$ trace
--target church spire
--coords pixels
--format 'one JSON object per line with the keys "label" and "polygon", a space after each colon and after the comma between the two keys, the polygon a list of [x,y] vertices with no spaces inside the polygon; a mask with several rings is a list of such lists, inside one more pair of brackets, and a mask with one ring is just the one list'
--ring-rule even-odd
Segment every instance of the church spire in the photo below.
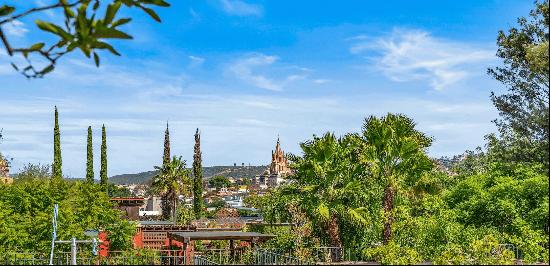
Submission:
{"label": "church spire", "polygon": [[281,153],[282,151],[281,152],[280,141],[279,136],[278,134],[277,141],[275,150],[275,154],[277,155]]}

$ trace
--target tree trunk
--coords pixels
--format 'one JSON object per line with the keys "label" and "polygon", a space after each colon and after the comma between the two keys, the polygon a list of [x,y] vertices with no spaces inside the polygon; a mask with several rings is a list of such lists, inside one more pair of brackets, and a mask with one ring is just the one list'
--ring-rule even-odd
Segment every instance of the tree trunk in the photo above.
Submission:
{"label": "tree trunk", "polygon": [[383,244],[386,244],[390,241],[391,237],[391,228],[393,221],[393,216],[392,212],[393,208],[394,192],[395,194],[393,187],[389,186],[384,189],[383,208],[384,208],[385,224],[384,222],[383,240]]}
{"label": "tree trunk", "polygon": [[169,220],[171,215],[171,203],[169,197],[167,193],[166,193],[162,195],[161,200],[162,218],[165,220]]}
{"label": "tree trunk", "polygon": [[332,247],[336,247],[341,249],[337,250],[330,250],[331,254],[331,259],[334,263],[335,262],[341,261],[341,254],[342,242],[340,238],[338,219],[335,215],[332,215],[331,219],[329,222],[327,231],[329,236],[330,242]]}
{"label": "tree trunk", "polygon": [[176,225],[177,223],[176,213],[177,211],[177,197],[175,197],[173,201],[172,212],[173,225]]}

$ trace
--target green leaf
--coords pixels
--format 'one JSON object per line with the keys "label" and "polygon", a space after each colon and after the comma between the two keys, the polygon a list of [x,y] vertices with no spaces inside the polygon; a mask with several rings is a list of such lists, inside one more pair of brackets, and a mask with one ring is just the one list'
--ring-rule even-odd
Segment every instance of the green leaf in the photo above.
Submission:
{"label": "green leaf", "polygon": [[348,213],[353,221],[357,223],[367,224],[369,222],[364,218],[363,214],[367,213],[367,209],[363,207],[359,208],[353,209],[348,209]]}
{"label": "green leaf", "polygon": [[54,70],[54,65],[52,64],[43,69],[40,73],[43,75],[44,75]]}
{"label": "green leaf", "polygon": [[304,186],[302,189],[303,192],[310,192],[316,189],[317,189],[318,185],[307,185],[309,186]]}
{"label": "green leaf", "polygon": [[127,23],[131,21],[131,18],[124,18],[120,19],[112,23],[111,25],[113,28]]}
{"label": "green leaf", "polygon": [[158,22],[161,22],[161,20],[159,16],[157,15],[155,11],[149,8],[143,7],[141,7],[148,15]]}
{"label": "green leaf", "polygon": [[121,2],[116,2],[113,4],[108,5],[105,15],[104,19],[104,23],[106,24],[110,24],[114,18],[119,9],[121,5]]}
{"label": "green leaf", "polygon": [[69,18],[71,18],[75,17],[75,13],[74,12],[71,8],[67,7],[64,7],[65,16]]}
{"label": "green leaf", "polygon": [[100,5],[100,2],[96,0],[93,6],[93,9],[94,11],[98,9]]}
{"label": "green leaf", "polygon": [[78,24],[77,25],[77,30],[80,35],[84,37],[87,36],[88,36],[89,28],[88,19],[87,19],[85,10],[83,11],[82,12],[80,8],[79,10],[77,20]]}
{"label": "green leaf", "polygon": [[29,48],[29,50],[36,51],[40,50],[44,47],[45,43],[37,43],[33,45]]}
{"label": "green leaf", "polygon": [[100,62],[99,55],[98,57],[97,53],[93,52],[95,53],[93,53],[94,61],[97,67],[99,67]]}
{"label": "green leaf", "polygon": [[97,27],[94,36],[97,38],[108,38],[127,39],[132,39],[133,37],[123,32],[113,28],[101,27]]}
{"label": "green leaf", "polygon": [[89,58],[91,54],[90,55],[91,51],[90,49],[87,45],[83,44],[85,45],[80,45],[79,47],[80,49],[86,56],[87,57]]}
{"label": "green leaf", "polygon": [[4,6],[0,7],[0,16],[6,16],[12,13],[15,9],[15,8],[11,6],[3,5]]}
{"label": "green leaf", "polygon": [[68,40],[72,39],[72,35],[63,30],[62,28],[52,23],[47,22],[39,20],[36,20],[35,23],[41,30],[53,33],[57,35],[66,40]]}
{"label": "green leaf", "polygon": [[120,56],[120,53],[113,48],[110,44],[103,42],[98,41],[93,44],[94,49],[95,48],[100,49],[106,49],[110,51],[112,53],[118,56]]}
{"label": "green leaf", "polygon": [[163,0],[153,0],[149,2],[151,3],[149,4],[151,4],[164,7],[169,7],[170,5],[170,4]]}
{"label": "green leaf", "polygon": [[72,42],[72,43],[68,45],[67,50],[69,52],[73,50],[80,45],[79,44],[78,42]]}
{"label": "green leaf", "polygon": [[323,203],[321,203],[316,209],[316,211],[319,216],[322,220],[328,221],[330,217],[329,208]]}

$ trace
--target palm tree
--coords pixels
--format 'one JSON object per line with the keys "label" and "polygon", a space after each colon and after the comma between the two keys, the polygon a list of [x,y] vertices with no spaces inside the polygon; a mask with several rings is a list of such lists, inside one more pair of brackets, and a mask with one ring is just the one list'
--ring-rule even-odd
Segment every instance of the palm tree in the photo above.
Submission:
{"label": "palm tree", "polygon": [[330,245],[334,247],[342,247],[341,225],[344,221],[365,224],[364,214],[365,210],[361,203],[364,199],[366,189],[364,184],[363,166],[357,163],[357,158],[353,142],[353,136],[349,135],[343,138],[337,139],[332,133],[327,133],[321,137],[314,136],[313,140],[302,143],[303,157],[289,155],[291,166],[295,171],[290,185],[286,189],[299,198],[300,205],[314,223],[327,232]]}
{"label": "palm tree", "polygon": [[179,195],[188,195],[190,191],[190,181],[187,168],[186,170],[186,161],[181,159],[181,156],[179,157],[174,156],[171,161],[160,166],[155,166],[155,169],[158,170],[158,174],[153,177],[152,187],[155,193],[161,194],[162,200],[162,215],[164,219],[169,219],[170,215],[176,224],[176,221],[175,217],[177,201]]}
{"label": "palm tree", "polygon": [[380,118],[372,116],[365,119],[362,132],[360,148],[360,159],[373,177],[384,186],[384,190],[382,202],[382,207],[384,211],[384,216],[383,243],[386,244],[391,240],[391,228],[393,221],[393,212],[395,194],[397,190],[405,184],[411,184],[416,179],[420,177],[422,173],[432,168],[432,162],[426,154],[426,150],[432,144],[432,139],[421,132],[417,131],[413,120],[403,115],[389,114]]}

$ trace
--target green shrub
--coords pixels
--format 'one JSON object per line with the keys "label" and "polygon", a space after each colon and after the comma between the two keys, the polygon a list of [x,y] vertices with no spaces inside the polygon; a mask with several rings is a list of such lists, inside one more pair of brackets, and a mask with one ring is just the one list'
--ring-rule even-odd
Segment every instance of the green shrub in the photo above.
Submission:
{"label": "green shrub", "polygon": [[423,261],[418,253],[415,249],[406,247],[402,247],[394,241],[389,241],[386,245],[382,245],[372,248],[367,248],[364,252],[364,256],[369,259],[380,263],[385,265],[390,264],[417,264]]}

